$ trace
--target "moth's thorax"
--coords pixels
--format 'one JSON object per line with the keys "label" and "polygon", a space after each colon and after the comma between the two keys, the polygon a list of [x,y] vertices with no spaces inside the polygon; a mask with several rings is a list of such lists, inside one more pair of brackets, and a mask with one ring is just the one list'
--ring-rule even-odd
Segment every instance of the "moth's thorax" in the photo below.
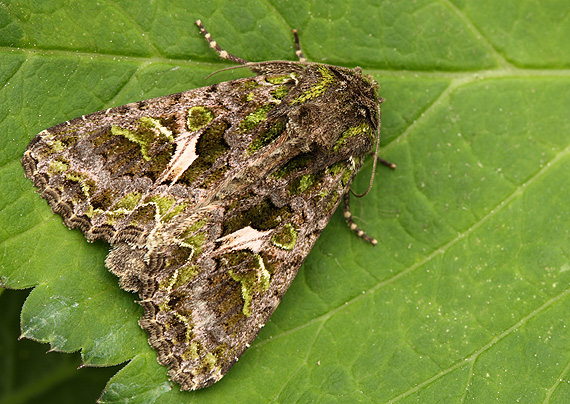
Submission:
{"label": "moth's thorax", "polygon": [[[372,146],[378,126],[378,115],[379,99],[377,95],[378,84],[369,76],[363,76],[360,68],[350,69],[320,64],[309,64],[297,76],[297,82],[284,100],[284,105],[277,109],[276,114],[281,110],[287,110],[289,135],[290,139],[296,139],[304,150],[313,150],[317,148],[322,152],[333,149],[347,130],[351,130],[351,141],[346,142],[342,147],[338,147],[335,152],[343,154],[355,154],[359,155],[369,152]],[[367,129],[357,133],[359,127]]]}

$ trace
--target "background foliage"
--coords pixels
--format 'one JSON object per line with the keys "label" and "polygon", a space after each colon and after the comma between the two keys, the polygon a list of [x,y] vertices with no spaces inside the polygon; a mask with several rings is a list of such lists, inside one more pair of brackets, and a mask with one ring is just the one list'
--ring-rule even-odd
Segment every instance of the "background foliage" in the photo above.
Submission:
{"label": "background foliage", "polygon": [[[6,0],[0,5],[0,276],[6,287],[24,291],[0,290],[0,403],[49,402],[90,402],[101,395],[101,402],[250,402],[508,402],[566,402],[570,392],[570,236],[570,41],[570,7],[567,1],[441,0],[289,2],[285,0],[255,1],[133,1]],[[97,110],[206,85],[245,73],[222,73],[204,82],[204,76],[226,65],[209,48],[192,22],[199,17],[225,49],[248,60],[295,59],[290,30],[298,27],[308,60],[362,68],[380,81],[384,98],[382,156],[398,164],[396,172],[381,168],[370,196],[351,203],[361,226],[381,241],[375,249],[352,235],[337,212],[313,250],[277,311],[249,350],[221,382],[203,391],[182,393],[167,378],[137,321],[142,312],[133,295],[119,289],[117,281],[105,268],[106,243],[88,244],[79,231],[68,231],[24,177],[19,159],[31,138],[44,128]],[[16,341],[20,319],[22,336],[50,344],[50,350],[80,353],[42,355],[47,346],[28,341]],[[369,161],[354,187],[364,189],[370,170]]]}

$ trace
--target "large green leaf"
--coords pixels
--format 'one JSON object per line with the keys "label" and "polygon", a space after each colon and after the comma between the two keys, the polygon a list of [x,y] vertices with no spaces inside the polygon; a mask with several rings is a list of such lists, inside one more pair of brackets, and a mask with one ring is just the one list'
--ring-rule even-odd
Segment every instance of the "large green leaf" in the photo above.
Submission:
{"label": "large green leaf", "polygon": [[[21,310],[21,334],[64,352],[80,351],[85,366],[125,365],[101,388],[103,402],[233,402],[466,402],[567,402],[570,391],[570,208],[570,6],[567,1],[443,0],[334,2],[198,1],[190,6],[183,1],[7,1],[0,3],[0,244],[0,276],[6,288],[33,288]],[[106,243],[88,244],[79,231],[68,231],[24,177],[19,160],[29,141],[42,129],[96,110],[206,85],[245,73],[225,73],[205,81],[204,76],[226,65],[209,48],[192,23],[200,17],[225,49],[248,60],[295,59],[290,30],[297,27],[308,59],[351,67],[359,65],[381,83],[381,95],[387,99],[383,109],[382,156],[398,164],[396,172],[380,167],[371,195],[351,203],[360,225],[381,242],[374,248],[353,235],[336,213],[277,310],[250,349],[220,382],[202,391],[181,393],[167,378],[137,321],[142,312],[134,295],[120,290],[116,278],[105,269]],[[27,357],[15,342],[17,327],[9,320],[2,322],[0,402],[82,402],[86,398],[77,377],[102,380],[94,368],[69,372],[70,355]],[[6,318],[17,318],[19,294],[6,290],[0,299]],[[369,161],[354,185],[357,191],[366,187],[371,166]]]}

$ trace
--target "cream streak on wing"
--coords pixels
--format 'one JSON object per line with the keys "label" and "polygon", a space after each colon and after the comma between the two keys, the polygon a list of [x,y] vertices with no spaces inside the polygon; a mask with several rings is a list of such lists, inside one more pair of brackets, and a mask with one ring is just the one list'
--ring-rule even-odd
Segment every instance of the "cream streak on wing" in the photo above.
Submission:
{"label": "cream streak on wing", "polygon": [[219,248],[218,252],[228,250],[239,250],[248,249],[255,253],[260,252],[263,245],[273,231],[270,230],[266,231],[259,231],[249,226],[243,228],[216,240],[216,241],[224,243]]}
{"label": "cream streak on wing", "polygon": [[191,165],[199,156],[196,153],[196,148],[197,142],[200,136],[195,136],[188,138],[184,137],[176,141],[177,146],[176,151],[168,167],[158,180],[159,184],[169,180],[173,185],[180,177]]}

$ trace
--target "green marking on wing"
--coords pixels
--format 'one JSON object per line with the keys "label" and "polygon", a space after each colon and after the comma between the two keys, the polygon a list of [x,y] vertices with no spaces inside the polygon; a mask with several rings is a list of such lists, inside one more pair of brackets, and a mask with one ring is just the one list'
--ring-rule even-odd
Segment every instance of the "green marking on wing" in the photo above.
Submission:
{"label": "green marking on wing", "polygon": [[297,240],[298,234],[297,230],[289,222],[279,230],[272,236],[271,241],[274,245],[285,250],[292,250],[295,245]]}
{"label": "green marking on wing", "polygon": [[129,211],[133,211],[137,205],[140,200],[142,196],[140,193],[136,192],[130,192],[132,193],[128,193],[119,201],[117,203],[114,207],[114,211],[115,210],[123,209]]}
{"label": "green marking on wing", "polygon": [[242,311],[245,316],[252,316],[251,305],[253,297],[256,292],[263,292],[268,290],[270,282],[270,274],[266,269],[262,258],[259,254],[254,254],[249,270],[241,272],[230,270],[228,272],[229,276],[235,281],[241,283],[241,290],[244,303]]}
{"label": "green marking on wing", "polygon": [[333,151],[337,152],[348,143],[349,139],[358,135],[362,134],[366,134],[369,138],[373,139],[374,137],[372,129],[367,123],[363,122],[358,125],[349,128],[343,132],[333,147]]}
{"label": "green marking on wing", "polygon": [[139,121],[137,130],[133,130],[114,125],[111,126],[111,135],[122,137],[139,146],[142,157],[146,161],[150,161],[151,159],[150,151],[154,144],[161,141],[174,142],[171,130],[161,124],[159,120],[151,117],[142,117]]}
{"label": "green marking on wing", "polygon": [[249,154],[252,154],[269,144],[279,137],[286,130],[286,125],[284,120],[279,120],[272,126],[268,129],[260,133],[254,141],[249,145],[247,149]]}
{"label": "green marking on wing", "polygon": [[335,77],[327,66],[318,65],[317,67],[322,77],[312,86],[307,90],[290,102],[292,104],[300,104],[310,100],[318,97],[324,93],[326,89],[333,85],[336,81]]}
{"label": "green marking on wing", "polygon": [[187,126],[190,131],[195,131],[200,129],[206,126],[212,121],[214,117],[214,113],[209,109],[203,106],[193,106],[188,110],[187,117]]}
{"label": "green marking on wing", "polygon": [[271,109],[275,107],[275,104],[270,103],[262,106],[257,109],[251,113],[247,115],[239,125],[239,129],[243,132],[248,131],[258,126],[259,124],[267,119],[267,114]]}

